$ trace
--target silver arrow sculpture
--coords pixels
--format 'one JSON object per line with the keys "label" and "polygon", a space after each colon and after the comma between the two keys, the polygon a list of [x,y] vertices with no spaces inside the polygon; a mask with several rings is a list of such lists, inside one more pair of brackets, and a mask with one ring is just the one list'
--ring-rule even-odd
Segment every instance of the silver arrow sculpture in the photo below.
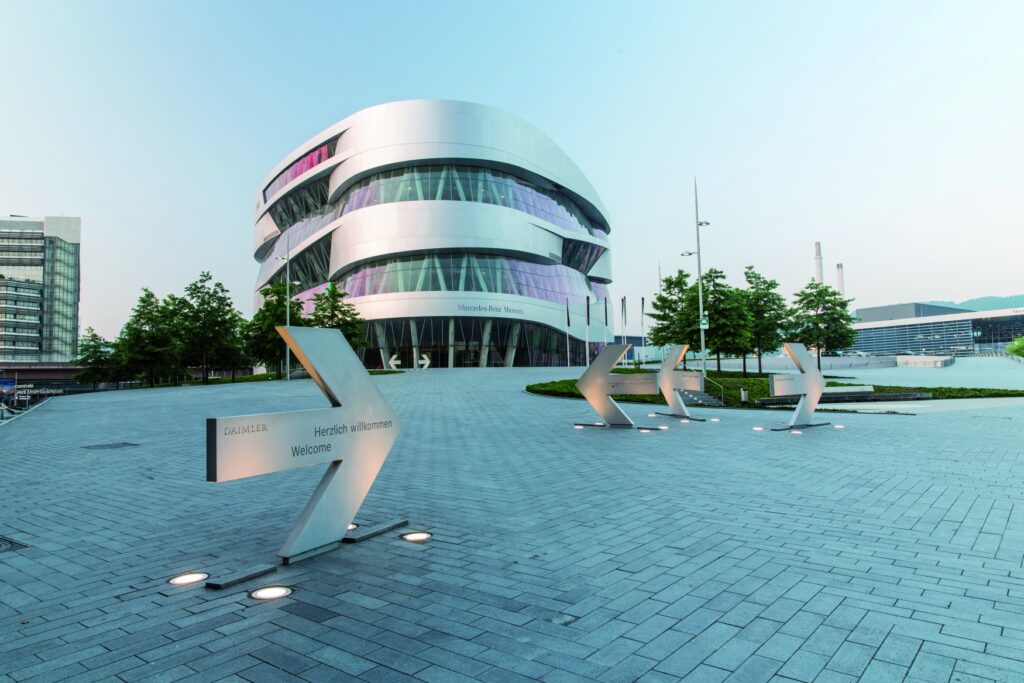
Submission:
{"label": "silver arrow sculpture", "polygon": [[329,401],[330,408],[207,419],[207,482],[222,482],[327,463],[328,468],[278,553],[286,564],[316,552],[333,548],[342,540],[397,438],[402,424],[339,330],[301,327],[280,327],[276,328]]}
{"label": "silver arrow sculpture", "polygon": [[783,348],[793,361],[800,373],[796,375],[790,374],[771,374],[770,390],[771,396],[786,396],[799,395],[800,399],[787,427],[776,429],[772,431],[781,431],[825,425],[830,423],[811,423],[826,384],[824,377],[817,368],[812,358],[803,344],[795,343],[784,343]]}
{"label": "silver arrow sculpture", "polygon": [[611,371],[632,345],[629,344],[611,344],[606,346],[576,383],[577,388],[595,411],[600,415],[604,422],[595,424],[577,423],[577,426],[603,426],[631,428],[636,426],[610,395],[648,395],[662,393],[673,416],[689,417],[688,411],[682,400],[680,390],[698,390],[703,388],[702,378],[699,373],[674,371],[688,349],[687,345],[672,346],[658,373],[612,374]]}

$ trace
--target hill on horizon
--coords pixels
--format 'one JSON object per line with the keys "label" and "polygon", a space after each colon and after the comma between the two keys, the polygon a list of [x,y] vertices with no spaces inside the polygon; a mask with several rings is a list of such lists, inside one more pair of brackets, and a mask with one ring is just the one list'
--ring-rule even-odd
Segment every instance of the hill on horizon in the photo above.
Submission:
{"label": "hill on horizon", "polygon": [[981,311],[996,310],[1006,308],[1024,307],[1024,294],[1008,296],[988,296],[969,299],[958,303],[950,300],[937,300],[922,302],[927,304],[950,306],[962,308],[975,311]]}

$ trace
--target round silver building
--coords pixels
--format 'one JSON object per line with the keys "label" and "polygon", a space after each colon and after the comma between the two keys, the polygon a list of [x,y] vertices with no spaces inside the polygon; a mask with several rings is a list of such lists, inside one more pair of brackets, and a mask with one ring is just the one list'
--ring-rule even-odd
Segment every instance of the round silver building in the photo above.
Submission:
{"label": "round silver building", "polygon": [[307,304],[333,280],[368,322],[363,359],[368,367],[383,367],[395,353],[405,369],[426,358],[432,367],[547,366],[583,363],[585,339],[592,358],[611,336],[607,286],[611,277],[607,213],[589,181],[560,148],[537,128],[503,111],[487,106],[459,101],[415,100],[376,105],[343,119],[293,150],[267,177],[256,199],[255,258],[261,264],[255,290],[284,278],[285,259],[290,259],[293,290]]}

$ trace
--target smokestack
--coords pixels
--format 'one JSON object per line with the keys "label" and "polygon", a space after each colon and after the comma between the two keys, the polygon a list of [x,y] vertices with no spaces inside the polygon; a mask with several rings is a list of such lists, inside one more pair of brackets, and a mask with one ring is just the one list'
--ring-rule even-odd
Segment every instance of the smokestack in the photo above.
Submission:
{"label": "smokestack", "polygon": [[837,289],[841,295],[845,297],[844,269],[842,263],[838,263],[836,267],[836,277]]}
{"label": "smokestack", "polygon": [[823,282],[823,266],[821,250],[821,242],[815,242],[815,279],[817,283],[822,284]]}

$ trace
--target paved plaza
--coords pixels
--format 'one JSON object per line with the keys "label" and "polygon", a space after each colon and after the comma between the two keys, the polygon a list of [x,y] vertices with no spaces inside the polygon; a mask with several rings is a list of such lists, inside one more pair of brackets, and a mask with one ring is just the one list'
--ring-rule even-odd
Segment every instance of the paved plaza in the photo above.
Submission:
{"label": "paved plaza", "polygon": [[[625,405],[634,420],[672,425],[662,433],[572,428],[572,422],[596,419],[584,402],[524,394],[525,383],[577,375],[579,369],[435,370],[375,378],[405,426],[356,520],[365,525],[401,517],[435,535],[427,544],[410,544],[392,532],[283,568],[269,577],[218,591],[201,586],[171,587],[167,578],[185,570],[224,571],[276,561],[276,552],[322,473],[319,466],[218,485],[205,482],[205,417],[323,407],[326,400],[311,381],[130,391],[54,399],[0,429],[0,535],[28,546],[0,552],[0,680],[497,681],[848,680],[1017,681],[1024,679],[1024,411],[1017,402],[914,415],[822,414],[846,429],[822,427],[797,435],[751,428],[785,424],[786,411],[701,410],[719,422],[689,423],[645,416],[651,407]],[[257,603],[245,591],[270,581],[295,587],[292,597]]]}

